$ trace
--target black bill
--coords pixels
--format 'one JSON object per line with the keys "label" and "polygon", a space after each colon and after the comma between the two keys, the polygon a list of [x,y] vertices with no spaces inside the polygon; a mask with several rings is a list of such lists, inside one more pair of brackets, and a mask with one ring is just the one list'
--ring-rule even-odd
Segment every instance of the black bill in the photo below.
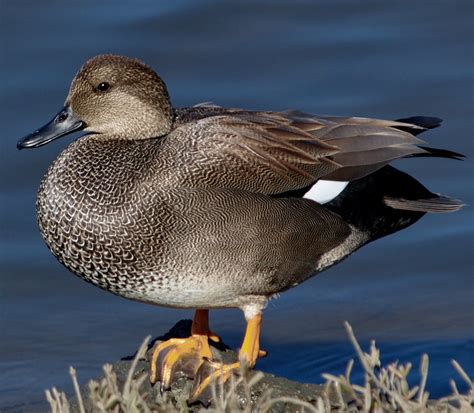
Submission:
{"label": "black bill", "polygon": [[48,123],[39,129],[21,139],[17,144],[17,149],[32,148],[36,148],[44,145],[56,139],[71,133],[84,129],[87,125],[75,116],[69,106],[66,106]]}

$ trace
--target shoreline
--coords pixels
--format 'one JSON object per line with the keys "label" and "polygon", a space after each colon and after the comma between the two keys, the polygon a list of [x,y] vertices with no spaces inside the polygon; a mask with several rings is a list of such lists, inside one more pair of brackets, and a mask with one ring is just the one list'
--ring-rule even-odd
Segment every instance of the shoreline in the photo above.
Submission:
{"label": "shoreline", "polygon": [[[349,324],[345,323],[347,333],[366,374],[365,386],[351,383],[352,360],[348,365],[345,374],[337,377],[330,374],[323,374],[326,384],[301,383],[256,370],[241,373],[239,377],[223,385],[214,385],[214,395],[209,409],[201,404],[187,405],[193,382],[184,376],[177,379],[172,386],[161,394],[159,385],[151,386],[148,377],[150,353],[156,342],[174,338],[189,337],[192,320],[181,320],[166,334],[152,341],[147,338],[135,355],[104,366],[102,376],[91,381],[80,389],[74,368],[70,370],[76,395],[66,395],[53,389],[47,394],[53,413],[79,413],[100,411],[113,412],[202,412],[206,411],[219,412],[284,412],[293,413],[305,411],[318,413],[370,411],[379,412],[437,412],[441,411],[457,413],[474,412],[474,384],[459,364],[453,361],[453,366],[468,385],[467,394],[460,394],[454,385],[452,395],[431,401],[425,388],[429,364],[427,355],[423,355],[420,367],[421,375],[420,383],[412,387],[407,383],[412,364],[392,363],[388,366],[380,366],[380,353],[374,342],[367,353],[362,351]],[[213,358],[227,363],[237,361],[237,353],[220,342],[218,348],[212,345]]]}

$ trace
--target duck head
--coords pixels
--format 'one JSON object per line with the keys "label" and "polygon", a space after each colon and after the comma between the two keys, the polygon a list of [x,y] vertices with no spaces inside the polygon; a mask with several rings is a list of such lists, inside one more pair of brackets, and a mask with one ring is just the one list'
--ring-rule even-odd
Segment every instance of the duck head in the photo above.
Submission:
{"label": "duck head", "polygon": [[18,149],[39,147],[68,134],[82,130],[89,133],[101,134],[108,138],[125,139],[145,139],[163,136],[170,132],[172,124],[172,108],[166,85],[154,71],[139,60],[117,55],[99,55],[87,61],[74,78],[63,108],[44,126],[21,139],[17,145]]}

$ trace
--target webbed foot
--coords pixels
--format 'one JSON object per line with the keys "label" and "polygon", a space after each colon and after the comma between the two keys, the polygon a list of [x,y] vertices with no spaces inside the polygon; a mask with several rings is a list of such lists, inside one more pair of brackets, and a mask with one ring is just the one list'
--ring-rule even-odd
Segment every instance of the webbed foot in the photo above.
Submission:
{"label": "webbed foot", "polygon": [[199,402],[206,407],[208,406],[213,398],[213,387],[214,385],[217,392],[217,386],[219,386],[227,382],[233,374],[238,375],[242,368],[240,362],[236,362],[231,364],[226,364],[219,362],[206,360],[201,365],[195,376],[190,397],[188,402],[191,404]]}
{"label": "webbed foot", "polygon": [[191,336],[187,338],[172,338],[166,341],[157,344],[153,351],[150,366],[150,382],[153,384],[160,381],[161,385],[160,387],[161,391],[168,389],[177,378],[185,376],[193,379],[196,373],[205,359],[211,359],[212,355],[208,340],[218,343],[221,339],[209,329],[208,318],[208,310],[196,310],[191,329]]}
{"label": "webbed foot", "polygon": [[157,345],[153,351],[150,369],[150,382],[153,384],[160,380],[162,391],[169,388],[176,379],[183,376],[193,378],[205,359],[210,359],[212,355],[206,335],[193,335],[185,339],[173,338],[168,340]]}

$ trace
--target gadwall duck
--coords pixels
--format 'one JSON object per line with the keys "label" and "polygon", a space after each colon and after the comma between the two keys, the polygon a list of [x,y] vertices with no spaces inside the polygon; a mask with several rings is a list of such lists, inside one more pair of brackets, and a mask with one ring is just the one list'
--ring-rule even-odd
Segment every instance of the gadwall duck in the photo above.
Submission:
{"label": "gadwall duck", "polygon": [[[426,147],[416,135],[439,124],[437,118],[417,117],[396,121],[349,117],[316,116],[294,111],[286,112],[252,111],[206,105],[177,109],[172,107],[165,84],[152,69],[136,59],[112,55],[100,55],[86,62],[74,78],[63,109],[46,125],[19,141],[18,148],[36,148],[72,132],[83,131],[88,133],[68,146],[50,166],[40,186],[37,198],[37,210],[40,229],[46,243],[58,260],[79,277],[101,288],[126,298],[164,306],[196,309],[190,338],[172,339],[155,346],[152,358],[150,380],[169,388],[179,364],[195,380],[191,400],[206,400],[211,380],[218,377],[223,381],[243,364],[251,368],[264,353],[260,348],[259,340],[262,312],[269,299],[335,264],[368,242],[408,226],[427,212],[452,212],[463,206],[460,202],[433,194],[411,177],[386,165],[399,158],[429,156],[461,158],[461,154]],[[237,363],[225,365],[213,359],[209,343],[219,339],[209,328],[208,309],[236,307],[244,311],[247,327]]]}

